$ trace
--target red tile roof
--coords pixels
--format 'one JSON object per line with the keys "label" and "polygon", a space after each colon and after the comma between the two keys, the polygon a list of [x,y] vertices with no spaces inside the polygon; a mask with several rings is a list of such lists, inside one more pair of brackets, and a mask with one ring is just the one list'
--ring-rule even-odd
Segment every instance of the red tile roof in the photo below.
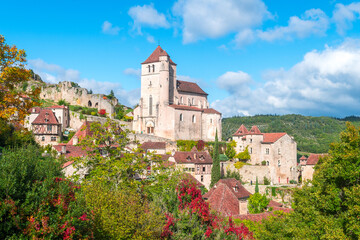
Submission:
{"label": "red tile roof", "polygon": [[185,81],[177,80],[177,90],[182,92],[186,92],[195,93],[203,95],[209,95],[201,89],[197,84],[193,82],[189,82]]}
{"label": "red tile roof", "polygon": [[187,179],[192,182],[196,184],[197,187],[205,186],[200,182],[192,175],[188,173],[185,173],[183,178],[186,179]]}
{"label": "red tile roof", "polygon": [[251,131],[250,129],[250,133],[254,135],[257,134],[262,134],[260,130],[259,130],[257,126],[252,126]]}
{"label": "red tile roof", "polygon": [[242,136],[248,134],[248,131],[244,125],[242,124],[239,128],[233,135],[234,136]]}
{"label": "red tile roof", "polygon": [[283,205],[282,204],[272,200],[271,199],[267,207],[282,207]]}
{"label": "red tile roof", "polygon": [[62,165],[62,168],[65,168],[73,163],[75,161],[69,161],[65,163]]}
{"label": "red tile roof", "polygon": [[217,111],[216,110],[211,108],[203,109],[197,107],[184,105],[177,105],[173,104],[168,106],[176,109],[182,110],[197,111],[206,113],[211,114],[220,114],[221,116],[221,113]]}
{"label": "red tile roof", "polygon": [[83,150],[83,146],[65,145],[61,144],[63,145],[54,145],[53,148],[55,148],[56,151],[61,152],[62,152],[62,147],[64,146],[66,147],[66,151],[65,156],[66,158],[73,157],[82,157],[87,155],[87,151],[85,150]]}
{"label": "red tile roof", "polygon": [[175,152],[174,156],[173,156],[176,162],[177,163],[181,164],[184,163],[188,163],[207,164],[212,164],[212,159],[209,153],[205,151],[199,152],[192,151],[190,152]]}
{"label": "red tile roof", "polygon": [[299,159],[302,160],[307,160],[307,159],[304,155]]}
{"label": "red tile roof", "polygon": [[250,220],[256,222],[258,222],[269,217],[269,216],[274,215],[274,211],[282,211],[285,213],[289,213],[294,210],[293,209],[280,207],[275,207],[274,206],[273,211],[269,212],[265,212],[257,214],[252,214],[236,215],[232,217],[235,219],[246,220]]}
{"label": "red tile roof", "polygon": [[285,135],[286,135],[285,131],[284,133],[263,133],[264,138],[263,139],[263,143],[273,143],[275,142]]}
{"label": "red tile roof", "polygon": [[[233,194],[233,195],[237,197],[237,199],[245,199],[247,198],[252,194],[244,188],[241,183],[241,182],[233,178],[230,179],[220,179],[210,191],[203,196],[205,199],[210,197],[213,193],[214,191],[215,193],[217,188],[220,184],[224,184],[230,189]],[[236,192],[235,190],[236,188]]]}
{"label": "red tile roof", "polygon": [[165,149],[166,147],[166,143],[164,142],[154,142],[148,141],[150,142],[146,142],[141,145],[141,149],[145,150],[152,149]]}
{"label": "red tile roof", "polygon": [[41,109],[39,114],[32,123],[33,124],[39,124],[56,125],[60,125],[56,117],[52,111],[53,110],[47,109]]}
{"label": "red tile roof", "polygon": [[159,59],[160,56],[169,56],[170,65],[171,64],[176,65],[171,59],[170,57],[165,50],[163,50],[159,45],[153,52],[142,64],[157,62],[161,61]]}
{"label": "red tile roof", "polygon": [[310,155],[307,160],[306,165],[316,165],[318,162],[320,157],[323,157],[327,155],[328,154],[310,154]]}
{"label": "red tile roof", "polygon": [[66,109],[69,107],[62,105],[55,105],[50,107],[52,109]]}
{"label": "red tile roof", "polygon": [[39,114],[41,110],[41,108],[39,107],[34,107],[28,110],[30,111],[27,112],[31,113],[34,113]]}
{"label": "red tile roof", "polygon": [[90,130],[90,124],[93,122],[85,121],[83,124],[70,140],[68,143],[68,145],[73,145],[74,141],[74,138],[77,137],[79,142],[83,139],[88,136],[91,136],[92,134]]}

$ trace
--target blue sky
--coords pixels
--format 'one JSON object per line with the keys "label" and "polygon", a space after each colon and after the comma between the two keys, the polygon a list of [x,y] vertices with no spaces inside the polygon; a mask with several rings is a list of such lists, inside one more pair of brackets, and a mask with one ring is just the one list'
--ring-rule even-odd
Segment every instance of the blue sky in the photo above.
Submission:
{"label": "blue sky", "polygon": [[7,10],[0,15],[0,34],[5,36],[7,43],[26,50],[29,66],[46,81],[53,83],[65,80],[77,82],[82,86],[98,93],[109,93],[112,89],[121,102],[129,106],[136,105],[140,96],[140,83],[139,72],[140,64],[149,56],[159,43],[170,55],[173,61],[178,64],[178,79],[197,82],[209,95],[211,106],[222,112],[224,117],[263,114],[284,114],[293,113],[316,116],[331,116],[342,117],[350,115],[359,115],[360,103],[360,2],[349,1],[221,0],[136,1],[45,1],[36,0],[32,1],[2,1],[2,8]]}

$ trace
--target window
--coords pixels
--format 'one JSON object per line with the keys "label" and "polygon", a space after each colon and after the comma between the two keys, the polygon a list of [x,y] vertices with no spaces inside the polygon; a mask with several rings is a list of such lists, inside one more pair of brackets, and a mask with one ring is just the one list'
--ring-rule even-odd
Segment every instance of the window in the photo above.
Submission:
{"label": "window", "polygon": [[282,166],[281,165],[281,161],[279,159],[278,161],[278,167]]}
{"label": "window", "polygon": [[196,121],[196,116],[194,114],[192,117],[192,122],[195,123]]}
{"label": "window", "polygon": [[56,141],[56,137],[52,136],[51,139],[51,141]]}
{"label": "window", "polygon": [[151,68],[150,64],[149,66],[148,64],[148,72],[152,71],[150,70]]}
{"label": "window", "polygon": [[201,182],[203,182],[203,179],[204,181],[203,175],[201,175]]}
{"label": "window", "polygon": [[193,97],[192,100],[192,105],[195,105],[195,102]]}
{"label": "window", "polygon": [[45,137],[43,136],[42,135],[41,141],[45,141]]}
{"label": "window", "polygon": [[147,133],[150,134],[154,133],[154,127],[147,127]]}
{"label": "window", "polygon": [[278,150],[278,155],[280,155],[281,154],[280,147]]}
{"label": "window", "polygon": [[155,65],[154,64],[152,65],[153,71],[154,73],[155,71]]}
{"label": "window", "polygon": [[191,106],[191,101],[189,97],[188,100],[188,105]]}
{"label": "window", "polygon": [[180,97],[180,103],[183,104],[183,97]]}
{"label": "window", "polygon": [[265,162],[267,163],[267,166],[269,166],[269,161]]}
{"label": "window", "polygon": [[212,123],[212,119],[210,119],[210,123]]}
{"label": "window", "polygon": [[266,148],[266,153],[268,156],[269,152],[269,148]]}
{"label": "window", "polygon": [[204,165],[203,170],[204,173],[206,171],[206,167]]}
{"label": "window", "polygon": [[250,154],[252,154],[252,148],[250,148]]}
{"label": "window", "polygon": [[191,161],[191,157],[189,156],[185,159],[187,159],[187,161]]}
{"label": "window", "polygon": [[198,173],[200,171],[200,167],[198,165],[197,170]]}
{"label": "window", "polygon": [[183,114],[181,112],[180,117],[180,121],[183,121]]}
{"label": "window", "polygon": [[252,139],[250,137],[249,142],[252,143]]}
{"label": "window", "polygon": [[149,114],[151,117],[152,113],[152,108],[153,102],[152,104],[153,100],[151,94],[149,97]]}
{"label": "window", "polygon": [[47,131],[50,131],[51,133],[52,129],[52,125],[47,125]]}

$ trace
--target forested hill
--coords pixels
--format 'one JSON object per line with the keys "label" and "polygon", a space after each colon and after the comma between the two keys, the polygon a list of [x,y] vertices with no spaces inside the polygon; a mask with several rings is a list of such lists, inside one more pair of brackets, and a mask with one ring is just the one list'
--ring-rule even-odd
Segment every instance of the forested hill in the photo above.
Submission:
{"label": "forested hill", "polygon": [[293,115],[284,115],[280,116],[276,115],[259,115],[248,117],[238,117],[224,118],[222,122],[222,139],[226,140],[243,124],[250,130],[251,126],[257,125],[261,132],[286,132],[295,138],[297,145],[299,151],[315,153],[323,153],[329,151],[329,144],[339,140],[339,133],[345,129],[346,121],[350,122],[357,126],[360,126],[360,117],[351,116],[343,119],[339,119],[328,117],[313,117],[291,114]]}

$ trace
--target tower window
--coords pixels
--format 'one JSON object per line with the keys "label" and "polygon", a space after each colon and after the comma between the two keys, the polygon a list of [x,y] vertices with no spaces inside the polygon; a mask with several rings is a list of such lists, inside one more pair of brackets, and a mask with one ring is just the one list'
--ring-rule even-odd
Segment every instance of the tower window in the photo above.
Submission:
{"label": "tower window", "polygon": [[180,121],[183,121],[183,114],[180,114]]}
{"label": "tower window", "polygon": [[149,66],[148,64],[148,72],[152,71],[150,70],[151,68],[150,64]]}
{"label": "tower window", "polygon": [[269,152],[269,148],[266,148],[266,153],[268,156]]}
{"label": "tower window", "polygon": [[180,97],[180,103],[183,104],[183,97]]}
{"label": "tower window", "polygon": [[195,123],[196,121],[196,116],[194,114],[192,117],[192,122]]}
{"label": "tower window", "polygon": [[149,115],[152,115],[152,104],[153,106],[152,102],[153,100],[151,95],[150,94],[149,101]]}
{"label": "tower window", "polygon": [[155,71],[155,65],[154,64],[152,65],[153,71],[154,73]]}

